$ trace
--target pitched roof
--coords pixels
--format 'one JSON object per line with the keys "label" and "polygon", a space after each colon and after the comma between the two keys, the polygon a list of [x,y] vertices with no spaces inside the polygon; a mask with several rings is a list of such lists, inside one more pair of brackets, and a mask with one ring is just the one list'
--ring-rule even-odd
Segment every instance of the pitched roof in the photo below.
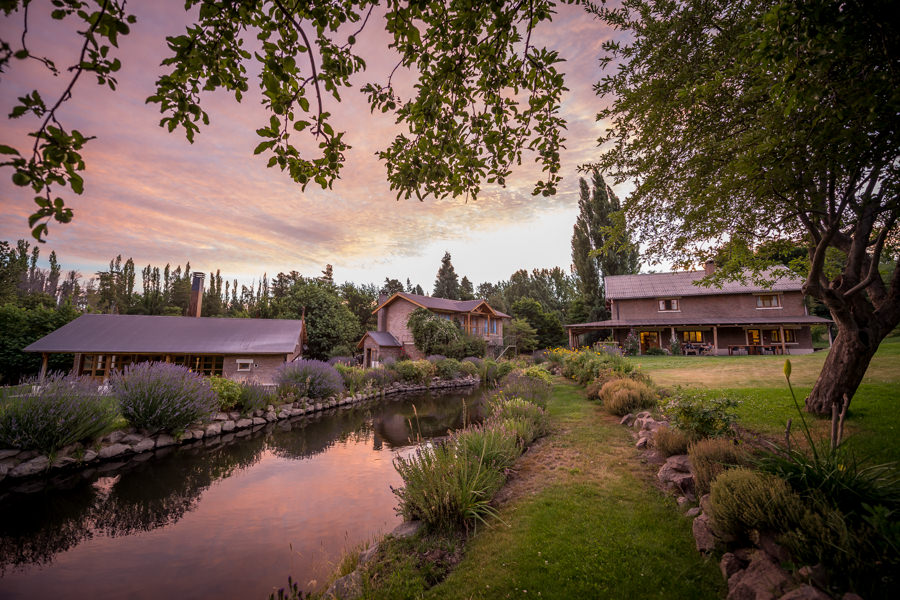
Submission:
{"label": "pitched roof", "polygon": [[364,341],[367,336],[373,339],[378,346],[383,347],[402,347],[402,345],[390,332],[382,331],[367,331],[356,347],[362,347]]}
{"label": "pitched roof", "polygon": [[605,329],[619,327],[650,327],[713,326],[777,325],[822,324],[831,323],[831,320],[816,316],[808,315],[801,315],[797,316],[778,316],[764,317],[760,316],[744,317],[723,316],[719,317],[688,317],[674,316],[663,318],[649,318],[615,319],[589,323],[569,324],[564,327],[575,329]]}
{"label": "pitched roof", "polygon": [[85,314],[26,347],[27,352],[143,353],[246,354],[290,354],[296,350],[304,329],[303,320],[204,318],[137,315]]}
{"label": "pitched roof", "polygon": [[482,304],[488,307],[494,315],[503,318],[510,318],[510,316],[494,309],[485,301],[481,299],[469,300],[454,300],[408,293],[406,292],[398,292],[393,295],[373,311],[374,312],[399,297],[425,308],[440,311],[466,313],[470,312]]}
{"label": "pitched roof", "polygon": [[762,272],[763,279],[774,280],[773,286],[767,288],[748,279],[746,284],[739,281],[724,281],[721,288],[699,286],[694,283],[705,277],[706,273],[702,271],[695,271],[610,276],[604,277],[606,297],[610,299],[628,299],[731,294],[740,293],[800,291],[803,283],[799,278],[781,277],[776,278],[770,275],[771,271]]}

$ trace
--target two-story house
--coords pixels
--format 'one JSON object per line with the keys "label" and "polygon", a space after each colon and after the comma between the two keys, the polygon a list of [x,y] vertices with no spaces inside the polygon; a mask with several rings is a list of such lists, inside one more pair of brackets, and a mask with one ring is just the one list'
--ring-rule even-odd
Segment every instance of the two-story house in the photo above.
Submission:
{"label": "two-story house", "polygon": [[716,267],[709,262],[705,269],[700,271],[611,276],[604,278],[607,303],[612,318],[599,322],[567,325],[570,347],[578,347],[581,334],[594,331],[612,331],[613,339],[622,346],[631,329],[639,336],[642,355],[652,348],[670,349],[673,336],[691,352],[717,355],[740,354],[803,354],[813,352],[811,325],[827,324],[832,321],[808,314],[799,278],[778,277],[770,287],[736,281],[725,282],[721,288],[697,286],[695,282],[712,273]]}
{"label": "two-story house", "polygon": [[484,300],[470,300],[460,301],[401,292],[388,297],[380,297],[378,306],[372,312],[377,315],[377,331],[370,331],[365,334],[356,347],[363,352],[365,366],[379,363],[389,357],[396,359],[403,355],[416,359],[425,357],[416,347],[407,324],[410,314],[417,309],[424,308],[441,317],[455,322],[465,331],[473,335],[481,337],[487,341],[489,350],[502,346],[504,322],[512,317],[490,307]]}

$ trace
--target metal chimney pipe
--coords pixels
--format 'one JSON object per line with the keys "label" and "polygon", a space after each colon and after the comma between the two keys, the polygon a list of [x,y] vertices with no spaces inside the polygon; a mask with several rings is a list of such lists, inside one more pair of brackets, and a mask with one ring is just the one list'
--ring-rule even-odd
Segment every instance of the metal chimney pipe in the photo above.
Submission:
{"label": "metal chimney pipe", "polygon": [[192,281],[190,301],[188,313],[188,316],[195,317],[200,317],[202,309],[202,301],[204,288],[205,272],[194,272]]}

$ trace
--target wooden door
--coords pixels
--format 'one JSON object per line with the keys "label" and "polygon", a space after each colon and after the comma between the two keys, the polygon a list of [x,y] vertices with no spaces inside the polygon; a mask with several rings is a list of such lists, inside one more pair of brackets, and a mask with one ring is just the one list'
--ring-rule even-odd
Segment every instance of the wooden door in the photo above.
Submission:
{"label": "wooden door", "polygon": [[659,348],[660,346],[658,332],[652,331],[648,332],[640,332],[641,353],[644,354],[651,348]]}

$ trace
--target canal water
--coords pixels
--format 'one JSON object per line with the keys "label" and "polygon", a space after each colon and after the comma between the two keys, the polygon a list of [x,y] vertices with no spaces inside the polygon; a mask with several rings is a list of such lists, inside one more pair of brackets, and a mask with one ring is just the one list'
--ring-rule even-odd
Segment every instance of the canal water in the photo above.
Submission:
{"label": "canal water", "polygon": [[392,461],[413,451],[415,440],[439,437],[481,417],[481,390],[469,390],[392,398],[271,425],[243,437],[227,436],[217,442],[159,450],[159,456],[142,455],[126,463],[108,463],[87,471],[57,475],[45,480],[0,483],[0,599],[45,598],[137,599],[266,598],[274,589],[285,586],[289,574],[307,591],[321,585],[348,547],[379,537],[400,523],[392,487],[402,485]]}

